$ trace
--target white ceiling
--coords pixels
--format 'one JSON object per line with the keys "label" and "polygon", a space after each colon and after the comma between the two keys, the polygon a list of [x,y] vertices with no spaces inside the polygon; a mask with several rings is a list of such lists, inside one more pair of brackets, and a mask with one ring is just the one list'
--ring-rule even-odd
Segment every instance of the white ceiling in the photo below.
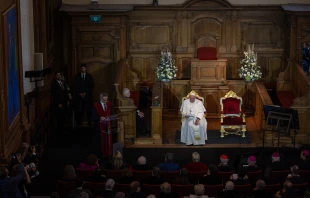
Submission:
{"label": "white ceiling", "polygon": [[[226,0],[229,2],[233,5],[280,5],[292,3],[293,4],[310,4],[310,0]],[[99,0],[100,5],[101,4],[152,4],[153,0]],[[181,4],[185,2],[187,0],[158,0],[159,5],[170,5]],[[90,4],[90,0],[62,0],[63,5],[64,4]]]}

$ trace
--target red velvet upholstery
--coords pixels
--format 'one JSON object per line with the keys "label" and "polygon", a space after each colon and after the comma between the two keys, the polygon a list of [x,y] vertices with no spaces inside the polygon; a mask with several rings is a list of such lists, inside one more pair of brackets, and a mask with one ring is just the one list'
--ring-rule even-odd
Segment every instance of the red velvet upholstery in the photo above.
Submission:
{"label": "red velvet upholstery", "polygon": [[242,121],[242,117],[238,117],[236,116],[234,117],[225,117],[224,116],[222,125],[244,125],[247,123],[243,122]]}
{"label": "red velvet upholstery", "polygon": [[278,91],[277,94],[277,96],[280,101],[282,107],[286,108],[290,108],[293,103],[295,97],[294,96],[293,92],[291,91]]}
{"label": "red velvet upholstery", "polygon": [[217,49],[212,47],[202,47],[197,49],[197,58],[200,60],[217,60]]}
{"label": "red velvet upholstery", "polygon": [[222,100],[223,106],[223,114],[240,114],[240,100],[236,98],[227,98]]}
{"label": "red velvet upholstery", "polygon": [[140,97],[139,93],[140,95],[139,91],[130,91],[130,98],[134,101],[134,105],[137,107],[139,107],[139,97]]}

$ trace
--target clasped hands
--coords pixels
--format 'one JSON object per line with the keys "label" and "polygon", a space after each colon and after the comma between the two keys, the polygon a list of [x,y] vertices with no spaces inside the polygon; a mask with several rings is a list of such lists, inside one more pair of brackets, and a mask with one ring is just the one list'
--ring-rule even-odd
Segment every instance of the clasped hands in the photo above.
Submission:
{"label": "clasped hands", "polygon": [[85,97],[86,93],[79,93],[79,94],[83,99]]}
{"label": "clasped hands", "polygon": [[142,118],[144,117],[144,113],[143,113],[139,111],[138,114],[139,117]]}
{"label": "clasped hands", "polygon": [[[60,109],[63,108],[64,105],[62,104],[58,104],[58,106]],[[69,100],[68,102],[67,100],[67,106],[71,105],[70,104]]]}
{"label": "clasped hands", "polygon": [[100,122],[102,122],[106,120],[106,118],[104,117],[100,117]]}

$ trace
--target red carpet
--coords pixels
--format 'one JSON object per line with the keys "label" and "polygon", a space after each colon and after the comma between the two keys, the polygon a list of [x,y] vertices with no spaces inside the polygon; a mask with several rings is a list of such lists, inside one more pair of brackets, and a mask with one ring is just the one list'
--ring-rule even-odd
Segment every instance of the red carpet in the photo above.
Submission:
{"label": "red carpet", "polygon": [[286,108],[290,108],[293,103],[294,99],[294,95],[292,91],[278,91],[277,94],[277,96],[280,101],[282,107]]}

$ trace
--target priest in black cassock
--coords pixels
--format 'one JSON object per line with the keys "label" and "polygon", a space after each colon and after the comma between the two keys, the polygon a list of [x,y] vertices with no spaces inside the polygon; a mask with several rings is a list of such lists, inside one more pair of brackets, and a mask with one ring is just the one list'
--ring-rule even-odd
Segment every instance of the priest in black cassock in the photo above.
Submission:
{"label": "priest in black cassock", "polygon": [[92,99],[92,92],[94,87],[94,83],[92,75],[86,72],[87,68],[86,64],[81,64],[80,68],[81,72],[76,75],[74,83],[75,99],[75,106],[76,118],[77,124],[78,126],[82,124],[82,118],[85,111],[87,114],[88,121],[88,125],[91,126],[92,108],[93,108]]}

